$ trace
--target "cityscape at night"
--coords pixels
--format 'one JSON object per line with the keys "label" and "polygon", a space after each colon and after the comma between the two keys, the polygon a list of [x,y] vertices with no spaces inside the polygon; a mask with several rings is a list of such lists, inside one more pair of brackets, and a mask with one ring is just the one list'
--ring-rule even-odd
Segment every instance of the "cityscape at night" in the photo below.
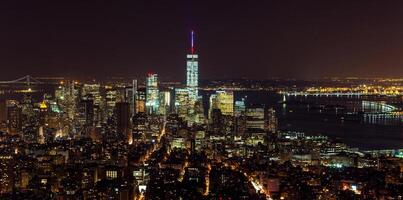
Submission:
{"label": "cityscape at night", "polygon": [[0,52],[0,199],[113,200],[322,200],[366,199],[403,200],[403,62],[400,55],[403,51],[403,1],[258,1],[254,2],[220,1],[118,2],[98,1],[9,1],[0,2],[1,43]]}

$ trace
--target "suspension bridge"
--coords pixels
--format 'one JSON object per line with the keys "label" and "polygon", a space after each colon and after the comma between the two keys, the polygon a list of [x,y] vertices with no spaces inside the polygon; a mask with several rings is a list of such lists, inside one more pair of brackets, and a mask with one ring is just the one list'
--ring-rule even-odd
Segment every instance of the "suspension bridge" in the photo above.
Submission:
{"label": "suspension bridge", "polygon": [[8,81],[0,81],[0,85],[15,84],[25,84],[29,86],[31,85],[44,84],[44,82],[42,82],[29,75],[27,75],[25,76],[14,80]]}

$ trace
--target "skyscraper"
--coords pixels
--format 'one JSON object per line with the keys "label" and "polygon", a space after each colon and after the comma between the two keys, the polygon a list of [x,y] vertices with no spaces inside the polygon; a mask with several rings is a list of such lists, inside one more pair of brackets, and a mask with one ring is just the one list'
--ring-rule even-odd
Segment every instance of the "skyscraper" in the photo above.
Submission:
{"label": "skyscraper", "polygon": [[160,104],[158,114],[163,115],[165,115],[169,113],[171,104],[171,92],[166,90],[164,91],[160,91],[159,96],[159,102]]}
{"label": "skyscraper", "polygon": [[233,116],[234,114],[234,95],[232,91],[216,91],[216,93],[211,95],[210,98],[210,114],[213,109],[220,109],[222,114],[224,115]]}
{"label": "skyscraper", "polygon": [[187,55],[187,72],[186,85],[189,92],[189,100],[193,102],[193,103],[197,101],[198,95],[198,56],[195,52],[194,39],[194,32],[192,29],[191,34],[191,45],[190,54]]}
{"label": "skyscraper", "polygon": [[250,130],[254,130],[252,129],[259,130],[264,130],[265,128],[265,117],[264,106],[262,105],[255,105],[247,108],[245,114],[247,119],[246,124],[246,128]]}
{"label": "skyscraper", "polygon": [[125,94],[124,101],[128,102],[130,105],[130,116],[134,116],[134,115],[136,112],[136,104],[138,84],[137,83],[137,79],[134,79],[133,78],[131,87],[126,87],[125,90]]}
{"label": "skyscraper", "polygon": [[22,111],[21,107],[18,106],[16,102],[13,101],[9,103],[9,104],[7,107],[7,119],[9,132],[12,134],[17,134],[22,128],[22,117],[21,115]]}
{"label": "skyscraper", "polygon": [[243,98],[240,100],[235,101],[234,108],[234,115],[237,117],[239,117],[245,113],[246,109],[246,100],[247,99]]}
{"label": "skyscraper", "polygon": [[154,114],[158,111],[159,105],[159,96],[158,79],[158,75],[156,74],[150,73],[147,75],[146,82],[146,105],[147,113],[150,114]]}
{"label": "skyscraper", "polygon": [[187,89],[181,88],[176,88],[175,91],[175,110],[178,115],[184,119],[186,119],[188,118],[190,106],[189,105],[189,92]]}
{"label": "skyscraper", "polygon": [[137,79],[134,79],[132,82],[132,92],[130,98],[130,107],[131,115],[134,116],[132,115],[136,114],[136,107],[137,93],[138,85],[137,87],[138,83],[137,85]]}
{"label": "skyscraper", "polygon": [[0,124],[6,121],[7,117],[6,106],[6,101],[2,99],[0,99]]}
{"label": "skyscraper", "polygon": [[116,111],[117,129],[119,135],[124,136],[128,137],[126,138],[129,142],[131,140],[129,128],[130,128],[130,103],[126,102],[120,102],[116,103]]}
{"label": "skyscraper", "polygon": [[145,113],[146,111],[146,104],[145,106],[146,98],[146,88],[142,87],[143,88],[139,88],[137,89],[136,102],[136,111],[134,112],[139,113]]}
{"label": "skyscraper", "polygon": [[267,112],[267,127],[266,129],[271,133],[275,133],[277,132],[278,124],[278,120],[276,116],[276,112],[274,108],[270,108]]}

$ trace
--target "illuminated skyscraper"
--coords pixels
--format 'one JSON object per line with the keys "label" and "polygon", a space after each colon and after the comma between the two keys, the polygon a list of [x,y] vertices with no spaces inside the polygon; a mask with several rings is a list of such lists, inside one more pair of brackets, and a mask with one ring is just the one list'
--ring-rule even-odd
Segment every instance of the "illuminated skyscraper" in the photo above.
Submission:
{"label": "illuminated skyscraper", "polygon": [[142,88],[138,88],[137,90],[136,101],[136,113],[144,113],[146,112],[146,108],[145,104],[146,100],[146,90],[143,86]]}
{"label": "illuminated skyscraper", "polygon": [[105,96],[101,95],[101,85],[99,84],[84,84],[82,89],[82,93],[81,96],[83,100],[90,99],[94,100],[93,101],[94,109],[94,124],[97,125],[100,123],[103,115],[104,105],[105,102],[103,97]]}
{"label": "illuminated skyscraper", "polygon": [[237,117],[239,117],[245,113],[246,109],[246,102],[245,98],[240,99],[242,100],[235,101],[234,110],[234,115]]}
{"label": "illuminated skyscraper", "polygon": [[255,105],[255,106],[248,107],[245,114],[247,119],[246,124],[246,128],[250,130],[264,130],[265,128],[265,117],[264,106],[259,105]]}
{"label": "illuminated skyscraper", "polygon": [[94,105],[100,107],[102,103],[102,96],[100,92],[100,88],[101,88],[100,84],[84,84],[82,90],[82,97],[85,98],[87,96],[92,96],[92,97],[94,101]]}
{"label": "illuminated skyscraper", "polygon": [[146,105],[147,113],[150,114],[154,114],[158,111],[159,107],[159,95],[158,82],[158,78],[157,74],[150,73],[147,75],[146,82]]}
{"label": "illuminated skyscraper", "polygon": [[117,99],[117,92],[116,90],[111,88],[107,88],[106,91],[105,103],[106,105],[106,114],[107,118],[113,117],[112,116],[114,112]]}
{"label": "illuminated skyscraper", "polygon": [[159,102],[160,104],[158,114],[163,115],[164,115],[168,114],[171,104],[171,92],[169,91],[160,91],[159,96]]}
{"label": "illuminated skyscraper", "polygon": [[189,102],[189,93],[187,89],[181,88],[176,88],[175,91],[175,109],[177,114],[184,119],[187,119],[189,115],[189,111],[190,107]]}
{"label": "illuminated skyscraper", "polygon": [[187,55],[187,74],[186,85],[189,92],[189,100],[193,102],[193,103],[197,101],[198,95],[198,56],[195,52],[194,41],[194,32],[192,29],[191,34],[191,50],[190,54]]}
{"label": "illuminated skyscraper", "polygon": [[9,133],[13,134],[17,134],[22,128],[22,114],[21,116],[22,111],[21,107],[14,101],[10,101],[9,105],[7,105],[7,118]]}
{"label": "illuminated skyscraper", "polygon": [[129,97],[130,101],[129,99],[130,105],[130,110],[132,117],[135,113],[136,115],[136,107],[137,93],[138,85],[137,87],[138,83],[137,85],[137,79],[134,79],[132,82],[132,86],[131,95]]}
{"label": "illuminated skyscraper", "polygon": [[216,94],[212,94],[210,97],[210,115],[211,115],[213,110],[215,109],[219,109],[221,111],[222,115],[233,116],[234,114],[234,95],[232,91],[216,91]]}
{"label": "illuminated skyscraper", "polygon": [[276,112],[274,108],[270,108],[267,113],[267,125],[266,129],[271,133],[275,133],[277,132],[278,124],[278,120],[276,116]]}
{"label": "illuminated skyscraper", "polygon": [[124,100],[122,101],[128,102],[130,105],[130,116],[132,117],[136,113],[136,109],[137,91],[138,88],[137,79],[134,79],[133,78],[131,87],[126,87],[125,89]]}

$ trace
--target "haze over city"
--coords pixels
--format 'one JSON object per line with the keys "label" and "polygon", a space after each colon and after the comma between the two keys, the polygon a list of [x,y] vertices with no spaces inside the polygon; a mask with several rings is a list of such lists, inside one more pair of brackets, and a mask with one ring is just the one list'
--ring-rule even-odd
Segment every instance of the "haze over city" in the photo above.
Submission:
{"label": "haze over city", "polygon": [[9,80],[28,74],[34,75],[71,76],[92,76],[100,78],[108,76],[142,76],[150,71],[158,71],[162,78],[181,80],[178,75],[184,76],[183,65],[183,56],[188,50],[188,31],[194,29],[197,35],[196,47],[200,57],[200,64],[204,67],[200,71],[201,79],[222,78],[265,78],[278,77],[295,78],[348,77],[352,76],[365,77],[398,77],[403,75],[403,61],[401,57],[403,40],[401,36],[403,31],[400,20],[403,16],[403,2],[399,1],[243,1],[162,1],[158,2],[140,1],[121,1],[117,2],[103,1],[1,1],[0,6],[0,19],[2,30],[0,34],[0,68],[8,72],[0,74],[1,80]]}

